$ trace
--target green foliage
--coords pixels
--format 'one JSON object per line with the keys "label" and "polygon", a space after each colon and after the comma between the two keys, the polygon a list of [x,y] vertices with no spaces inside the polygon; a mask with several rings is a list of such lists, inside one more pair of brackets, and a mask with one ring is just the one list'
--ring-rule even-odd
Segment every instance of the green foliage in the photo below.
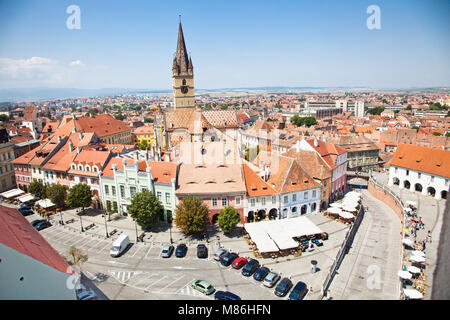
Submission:
{"label": "green foliage", "polygon": [[153,123],[154,122],[153,118],[145,118],[144,121],[146,123]]}
{"label": "green foliage", "polygon": [[71,260],[69,264],[76,265],[81,269],[81,264],[87,261],[88,259],[88,255],[84,253],[81,249],[76,248],[75,246],[71,246],[68,252],[68,255]]}
{"label": "green foliage", "polygon": [[437,132],[433,132],[433,135],[436,136],[441,136],[441,133]]}
{"label": "green foliage", "polygon": [[448,110],[450,106],[442,105],[438,102],[436,103],[434,103],[430,104],[428,109],[431,110]]}
{"label": "green foliage", "polygon": [[122,120],[126,119],[126,115],[125,117],[120,111],[119,114],[115,116],[115,119],[117,120],[124,121]]}
{"label": "green foliage", "polygon": [[90,187],[86,184],[80,183],[71,188],[67,197],[67,203],[70,207],[74,208],[78,208],[80,207],[84,209],[84,208],[89,207],[92,203],[92,195]]}
{"label": "green foliage", "polygon": [[158,220],[163,216],[164,210],[162,204],[154,194],[147,190],[143,191],[135,194],[130,204],[132,205],[128,206],[128,211],[131,217],[136,219],[137,223],[141,226],[145,228],[150,228],[157,224]]}
{"label": "green foliage", "polygon": [[412,110],[412,106],[410,103],[406,108],[406,110]]}
{"label": "green foliage", "polygon": [[370,108],[365,112],[373,115],[381,115],[381,114],[385,109],[385,107],[383,106],[376,106],[378,107]]}
{"label": "green foliage", "polygon": [[295,115],[291,118],[290,122],[299,127],[305,125],[308,127],[309,127],[312,125],[318,124],[316,118],[312,116],[306,117],[301,117],[297,115]]}
{"label": "green foliage", "polygon": [[147,140],[144,139],[140,141],[139,145],[139,149],[142,150],[147,150],[148,146],[148,144]]}
{"label": "green foliage", "polygon": [[28,188],[28,192],[34,196],[39,199],[45,199],[47,196],[47,187],[42,183],[38,181],[34,181],[32,182],[31,182]]}
{"label": "green foliage", "polygon": [[450,131],[445,134],[446,137],[450,137]]}
{"label": "green foliage", "polygon": [[47,188],[47,197],[59,208],[63,208],[65,205],[65,199],[66,201],[68,187],[58,184],[53,184]]}
{"label": "green foliage", "polygon": [[0,114],[0,121],[3,122],[7,121],[9,120],[9,116],[5,114]]}
{"label": "green foliage", "polygon": [[219,227],[224,231],[222,232],[227,233],[234,229],[239,222],[240,222],[241,218],[237,210],[231,206],[227,206],[222,210],[221,211],[218,217],[218,221]]}
{"label": "green foliage", "polygon": [[97,113],[98,115],[98,110],[94,108],[91,109],[84,115],[88,116],[92,116],[90,115],[95,116]]}
{"label": "green foliage", "polygon": [[201,198],[197,197],[188,196],[181,202],[177,205],[175,219],[174,221],[176,226],[185,234],[193,234],[203,232],[205,228],[207,223],[207,219],[209,211],[207,206],[202,202]]}

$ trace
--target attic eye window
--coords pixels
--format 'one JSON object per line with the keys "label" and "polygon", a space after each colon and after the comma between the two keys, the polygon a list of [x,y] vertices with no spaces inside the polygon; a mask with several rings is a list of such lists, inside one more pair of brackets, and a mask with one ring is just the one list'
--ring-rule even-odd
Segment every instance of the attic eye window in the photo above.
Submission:
{"label": "attic eye window", "polygon": [[214,181],[207,181],[206,184],[216,184],[216,182]]}

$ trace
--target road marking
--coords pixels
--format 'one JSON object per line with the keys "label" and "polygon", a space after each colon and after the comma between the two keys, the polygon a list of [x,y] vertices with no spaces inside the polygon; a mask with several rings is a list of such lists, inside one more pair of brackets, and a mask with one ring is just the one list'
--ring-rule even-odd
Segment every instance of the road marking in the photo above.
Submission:
{"label": "road marking", "polygon": [[155,282],[154,282],[145,288],[144,290],[149,290],[147,289],[159,282],[165,278],[167,278],[167,276],[164,276],[158,280]]}
{"label": "road marking", "polygon": [[101,249],[98,251],[103,251],[106,247],[111,246],[112,246],[112,243],[110,242],[108,243]]}
{"label": "road marking", "polygon": [[145,287],[138,287],[138,283],[139,284],[144,281],[151,279],[153,277],[159,277],[159,274],[150,274],[150,276],[148,277],[144,277],[140,280],[132,285],[128,285],[134,287],[141,290],[145,290]]}
{"label": "road marking", "polygon": [[[94,238],[92,239],[91,239],[85,243],[81,246],[79,247],[81,248],[85,246],[92,241],[98,241],[99,239]],[[86,250],[88,250],[87,248]]]}
{"label": "road marking", "polygon": [[153,247],[153,245],[151,246],[150,247],[144,257],[144,259],[146,259],[149,253]]}
{"label": "road marking", "polygon": [[90,239],[85,237],[83,238],[82,238],[78,240],[71,244],[71,246],[76,245],[74,244],[82,243],[84,241],[88,240],[88,242],[92,240],[93,239]]}
{"label": "road marking", "polygon": [[133,245],[138,247],[137,248],[135,252],[134,251],[133,255],[130,256],[133,257],[137,254],[136,253],[144,246],[140,246],[136,244]]}
{"label": "road marking", "polygon": [[184,279],[184,275],[181,276],[181,277],[169,283],[169,284],[162,288],[158,291],[156,292],[158,293],[163,291],[163,290],[171,285],[176,282],[182,279],[183,277]]}
{"label": "road marking", "polygon": [[[98,243],[99,244],[97,244],[87,250],[91,250],[100,251],[102,250],[98,248],[96,250],[95,248],[100,244],[101,247],[105,241],[106,240],[99,240]],[[109,245],[109,242],[107,242],[107,245]]]}

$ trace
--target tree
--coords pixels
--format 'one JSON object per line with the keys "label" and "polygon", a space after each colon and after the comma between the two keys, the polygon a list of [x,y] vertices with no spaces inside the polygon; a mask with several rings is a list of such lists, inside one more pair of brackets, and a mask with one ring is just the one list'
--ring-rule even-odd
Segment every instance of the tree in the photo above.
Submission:
{"label": "tree", "polygon": [[450,131],[445,134],[446,137],[450,137]]}
{"label": "tree", "polygon": [[47,190],[47,196],[58,208],[62,208],[65,206],[65,202],[67,195],[67,191],[68,187],[58,184],[52,184]]}
{"label": "tree", "polygon": [[92,193],[90,188],[87,184],[81,183],[79,183],[71,188],[67,197],[67,203],[70,207],[74,208],[78,208],[81,207],[83,212],[85,207],[89,207],[92,203]]}
{"label": "tree", "polygon": [[148,148],[148,144],[147,140],[144,139],[140,141],[139,145],[139,149],[142,150],[147,150]]}
{"label": "tree", "polygon": [[378,106],[376,107],[370,108],[365,112],[373,115],[381,115],[381,114],[384,110],[385,108],[382,106]]}
{"label": "tree", "polygon": [[81,249],[76,248],[75,246],[71,246],[68,252],[68,254],[71,259],[70,263],[73,265],[77,265],[80,269],[81,271],[81,264],[87,261],[88,259],[88,255],[84,253]]}
{"label": "tree", "polygon": [[159,220],[163,216],[164,210],[162,205],[158,198],[151,192],[147,190],[143,191],[135,194],[131,201],[131,205],[128,207],[128,211],[131,217],[136,219],[137,223],[141,226],[146,228],[150,228],[154,226]]}
{"label": "tree", "polygon": [[441,133],[437,132],[433,132],[433,135],[436,136],[441,136]]}
{"label": "tree", "polygon": [[38,181],[34,181],[32,182],[31,182],[28,188],[28,192],[34,196],[39,199],[45,199],[47,196],[47,187],[42,183]]}
{"label": "tree", "polygon": [[207,219],[209,211],[207,206],[202,202],[201,198],[189,196],[184,198],[182,202],[178,204],[176,209],[175,224],[183,233],[187,234],[191,234],[203,232],[207,223]]}
{"label": "tree", "polygon": [[317,124],[317,121],[315,117],[311,116],[307,117],[303,117],[296,115],[295,115],[291,118],[290,122],[299,127],[305,125],[309,128],[312,124],[313,125]]}
{"label": "tree", "polygon": [[218,221],[219,227],[223,230],[224,234],[229,232],[236,227],[236,225],[240,222],[241,218],[238,212],[234,207],[228,206],[221,210],[221,211],[218,217]]}

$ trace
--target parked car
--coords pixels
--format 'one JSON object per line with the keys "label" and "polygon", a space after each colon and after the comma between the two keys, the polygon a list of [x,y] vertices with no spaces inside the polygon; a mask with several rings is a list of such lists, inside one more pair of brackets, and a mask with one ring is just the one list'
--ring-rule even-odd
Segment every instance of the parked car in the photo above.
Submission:
{"label": "parked car", "polygon": [[313,243],[318,246],[321,247],[319,246],[323,246],[323,242],[317,239],[313,239],[312,242]]}
{"label": "parked car", "polygon": [[305,296],[307,292],[307,285],[303,282],[299,281],[295,286],[291,292],[289,296],[289,300],[302,300]]}
{"label": "parked car", "polygon": [[31,224],[34,228],[37,224],[42,222],[46,220],[36,219],[38,220],[33,220],[31,223]]}
{"label": "parked car", "polygon": [[250,261],[246,263],[246,264],[242,269],[242,274],[245,276],[251,276],[260,266],[259,261],[255,259],[251,259]]}
{"label": "parked car", "polygon": [[258,281],[261,281],[267,276],[270,271],[270,269],[266,267],[261,267],[257,269],[253,275],[253,278]]}
{"label": "parked car", "polygon": [[110,250],[110,255],[113,257],[117,257],[127,248],[130,243],[128,235],[124,234],[121,234],[113,243],[113,245],[111,249]]}
{"label": "parked car", "polygon": [[186,254],[188,249],[186,245],[187,244],[179,244],[176,249],[175,252],[175,256],[178,257],[184,257]]}
{"label": "parked car", "polygon": [[279,274],[277,273],[272,271],[265,277],[263,281],[263,285],[270,288],[274,286],[278,281],[281,278]]}
{"label": "parked car", "polygon": [[172,257],[171,256],[174,250],[174,246],[172,245],[164,245],[161,252],[161,257],[166,258]]}
{"label": "parked car", "polygon": [[24,216],[28,216],[34,214],[34,212],[30,210],[19,210],[20,213]]}
{"label": "parked car", "polygon": [[36,224],[34,227],[37,231],[39,231],[49,227],[52,226],[50,222],[43,220],[45,221],[42,221]]}
{"label": "parked car", "polygon": [[236,259],[232,262],[232,267],[235,269],[239,269],[245,265],[248,261],[247,259],[243,257],[240,257]]}
{"label": "parked car", "polygon": [[221,258],[221,264],[224,266],[229,266],[233,261],[239,257],[237,253],[231,252],[233,253],[227,253],[226,255],[222,255]]}
{"label": "parked car", "polygon": [[281,297],[286,295],[289,291],[293,285],[291,280],[288,278],[283,278],[279,283],[275,289],[274,294]]}
{"label": "parked car", "polygon": [[240,300],[242,299],[238,296],[228,291],[216,291],[215,295],[214,293],[214,298],[218,300]]}
{"label": "parked car", "polygon": [[228,253],[229,252],[225,249],[222,248],[220,249],[216,252],[215,251],[214,258],[216,261],[220,261],[221,260],[221,256],[222,256]]}
{"label": "parked car", "polygon": [[207,245],[202,244],[198,244],[197,247],[197,257],[200,258],[207,258],[208,256],[208,250],[206,246]]}
{"label": "parked car", "polygon": [[18,210],[20,211],[25,210],[31,210],[31,207],[27,205],[25,205],[21,206]]}
{"label": "parked car", "polygon": [[202,280],[193,280],[191,283],[191,287],[194,289],[199,291],[207,295],[212,294],[215,290],[213,286],[206,281]]}

